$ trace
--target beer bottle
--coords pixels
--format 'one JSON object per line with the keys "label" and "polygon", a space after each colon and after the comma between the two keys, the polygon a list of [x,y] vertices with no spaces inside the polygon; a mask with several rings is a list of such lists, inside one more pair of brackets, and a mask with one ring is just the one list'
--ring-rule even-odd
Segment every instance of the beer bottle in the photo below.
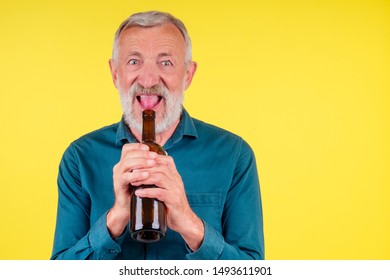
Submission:
{"label": "beer bottle", "polygon": [[[156,188],[156,185],[143,185],[139,186],[133,186],[130,205],[130,229],[131,237],[135,240],[148,243],[158,241],[165,237],[167,226],[165,206],[161,201],[153,198],[141,198],[136,196],[134,192],[138,189],[147,188]],[[162,155],[166,155],[166,153],[161,146],[155,142],[155,112],[149,109],[143,110],[143,121],[142,142],[149,146],[150,151],[152,151]]]}

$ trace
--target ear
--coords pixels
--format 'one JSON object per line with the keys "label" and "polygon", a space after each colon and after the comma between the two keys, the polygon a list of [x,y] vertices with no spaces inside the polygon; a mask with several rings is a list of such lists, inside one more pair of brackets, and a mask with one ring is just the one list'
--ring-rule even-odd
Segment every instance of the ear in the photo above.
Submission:
{"label": "ear", "polygon": [[196,72],[197,68],[197,63],[195,61],[191,61],[188,65],[187,67],[185,79],[185,90],[189,87]]}
{"label": "ear", "polygon": [[117,82],[117,68],[113,59],[110,59],[109,61],[109,65],[112,77],[113,82],[116,88],[118,89]]}

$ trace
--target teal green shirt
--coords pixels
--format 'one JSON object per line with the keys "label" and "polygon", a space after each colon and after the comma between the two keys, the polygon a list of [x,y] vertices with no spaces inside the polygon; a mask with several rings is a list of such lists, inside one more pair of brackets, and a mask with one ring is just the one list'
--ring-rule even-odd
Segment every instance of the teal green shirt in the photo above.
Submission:
{"label": "teal green shirt", "polygon": [[118,239],[112,239],[106,226],[106,214],[114,203],[113,180],[113,167],[120,159],[122,147],[125,143],[137,142],[122,118],[119,123],[99,129],[84,136],[75,141],[67,148],[60,163],[58,179],[58,209],[52,259],[188,259],[192,260],[209,259],[264,259],[263,221],[259,182],[254,154],[248,144],[239,137],[222,129],[191,118],[184,109],[180,122],[174,133],[163,147],[174,160],[176,167],[182,178],[190,206],[203,222],[206,229],[203,242],[197,251],[192,252],[178,233],[168,229],[165,239],[155,243],[140,243],[131,239],[128,229]]}

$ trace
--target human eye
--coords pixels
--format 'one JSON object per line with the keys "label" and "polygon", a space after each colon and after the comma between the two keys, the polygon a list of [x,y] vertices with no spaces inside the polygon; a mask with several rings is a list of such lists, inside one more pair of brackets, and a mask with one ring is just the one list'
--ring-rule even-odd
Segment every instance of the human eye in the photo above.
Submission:
{"label": "human eye", "polygon": [[129,65],[135,65],[139,64],[138,60],[136,59],[130,59],[128,62]]}
{"label": "human eye", "polygon": [[167,60],[163,60],[161,63],[162,66],[172,66],[173,65],[171,61]]}

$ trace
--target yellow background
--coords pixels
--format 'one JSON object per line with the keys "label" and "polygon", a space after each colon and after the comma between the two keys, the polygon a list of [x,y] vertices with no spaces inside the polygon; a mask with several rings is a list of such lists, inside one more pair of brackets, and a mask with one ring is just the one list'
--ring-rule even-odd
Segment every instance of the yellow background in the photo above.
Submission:
{"label": "yellow background", "polygon": [[200,64],[192,85],[186,94],[185,106],[193,116],[225,128],[240,135],[250,143],[256,153],[262,189],[267,259],[390,259],[390,78],[390,1],[381,0],[281,1],[179,1],[56,1],[0,0],[0,241],[0,259],[46,259],[50,257],[55,224],[57,199],[56,178],[60,157],[71,141],[92,130],[119,121],[121,110],[118,95],[111,81],[108,65],[114,32],[121,22],[133,12],[155,9],[171,12],[185,22],[193,40],[193,58]]}

